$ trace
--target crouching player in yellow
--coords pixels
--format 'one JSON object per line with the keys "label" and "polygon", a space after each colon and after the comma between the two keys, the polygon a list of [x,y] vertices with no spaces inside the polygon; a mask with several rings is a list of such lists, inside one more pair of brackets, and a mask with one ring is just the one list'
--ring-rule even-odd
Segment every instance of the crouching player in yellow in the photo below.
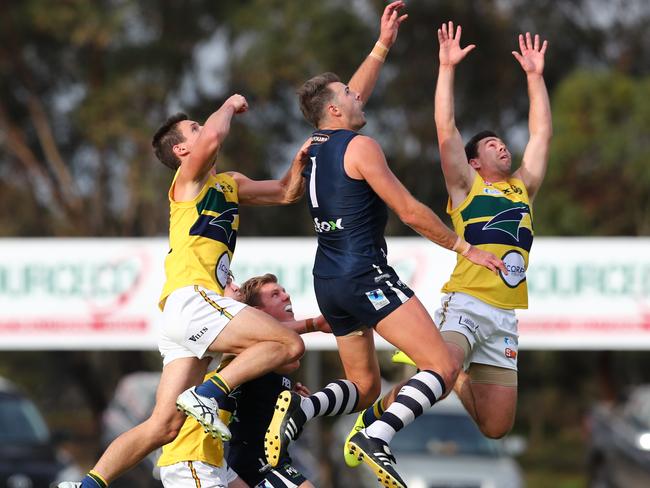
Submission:
{"label": "crouching player in yellow", "polygon": [[[247,484],[239,478],[235,472],[228,467],[224,459],[224,446],[220,436],[215,438],[204,430],[202,426],[192,418],[187,418],[175,440],[162,448],[162,453],[157,463],[160,468],[161,480],[165,488],[248,488]],[[223,423],[228,426],[234,408],[234,399],[226,396],[226,401],[219,411],[219,415]],[[240,301],[240,289],[229,273],[224,291],[224,296]],[[207,370],[212,358],[203,359]],[[210,369],[205,378],[209,379],[215,373]]]}

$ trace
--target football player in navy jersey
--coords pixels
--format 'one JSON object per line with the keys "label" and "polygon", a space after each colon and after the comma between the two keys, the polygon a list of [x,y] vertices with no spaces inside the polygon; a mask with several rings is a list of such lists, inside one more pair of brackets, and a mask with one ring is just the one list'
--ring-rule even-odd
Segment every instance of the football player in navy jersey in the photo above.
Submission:
{"label": "football player in navy jersey", "polygon": [[331,72],[309,79],[299,90],[300,105],[305,118],[316,128],[308,154],[310,159],[304,171],[309,207],[318,239],[318,245],[313,272],[315,291],[319,306],[335,335],[346,378],[332,382],[322,390],[306,398],[289,391],[282,392],[278,398],[275,412],[265,438],[266,459],[273,467],[280,463],[291,440],[296,438],[307,421],[318,416],[347,414],[370,406],[380,394],[380,374],[374,346],[373,331],[410,356],[420,369],[404,386],[377,420],[350,438],[349,448],[373,470],[384,486],[393,488],[406,486],[393,465],[395,461],[388,445],[394,434],[424,412],[452,388],[459,371],[452,360],[431,317],[413,292],[387,263],[387,250],[384,234],[388,206],[408,225],[434,243],[456,252],[474,264],[507,274],[502,261],[493,254],[473,247],[444,224],[432,210],[414,198],[389,169],[381,146],[373,138],[357,133],[366,123],[363,108],[373,88],[386,55],[396,38],[399,26],[406,17],[399,12],[404,6],[403,2],[393,2],[383,11],[380,39],[347,85]]}
{"label": "football player in navy jersey", "polygon": [[[250,487],[295,488],[313,488],[313,484],[294,466],[291,458],[286,451],[275,467],[267,466],[264,453],[264,435],[273,415],[276,399],[282,391],[291,391],[303,396],[309,396],[309,391],[299,383],[294,384],[290,378],[281,371],[275,371],[243,384],[231,394],[236,400],[235,420],[230,425],[232,437],[227,458],[228,464]],[[290,295],[280,283],[275,275],[269,273],[264,275],[251,278],[243,283],[240,288],[240,300],[250,306],[265,312],[287,327],[300,334],[317,331],[332,332],[323,316],[301,320],[295,320]]]}

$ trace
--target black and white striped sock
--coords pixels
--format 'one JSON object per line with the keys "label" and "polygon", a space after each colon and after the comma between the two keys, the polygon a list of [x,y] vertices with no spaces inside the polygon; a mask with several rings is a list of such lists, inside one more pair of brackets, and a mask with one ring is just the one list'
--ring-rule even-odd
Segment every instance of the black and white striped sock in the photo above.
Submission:
{"label": "black and white striped sock", "polygon": [[349,414],[355,410],[358,400],[358,391],[355,384],[347,380],[337,380],[330,383],[324,388],[306,398],[302,398],[301,408],[305,414],[307,421],[314,417],[325,416],[336,416],[344,414]]}
{"label": "black and white striped sock", "polygon": [[391,441],[396,432],[402,429],[434,404],[445,393],[445,385],[440,375],[431,370],[423,370],[414,375],[401,389],[395,400],[378,419],[365,429],[368,436],[383,439],[387,444]]}

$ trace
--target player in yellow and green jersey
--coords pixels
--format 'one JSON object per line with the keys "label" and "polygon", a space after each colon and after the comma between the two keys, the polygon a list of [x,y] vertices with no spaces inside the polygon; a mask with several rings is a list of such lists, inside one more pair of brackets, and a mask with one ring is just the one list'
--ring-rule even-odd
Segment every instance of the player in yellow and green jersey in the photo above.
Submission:
{"label": "player in yellow and green jersey", "polygon": [[[532,203],[546,172],[552,129],[550,102],[543,77],[544,61],[547,43],[528,33],[519,36],[519,50],[512,53],[526,75],[530,101],[529,118],[530,137],[520,167],[513,172],[511,154],[504,142],[493,131],[482,131],[470,139],[465,146],[455,122],[453,89],[456,67],[475,46],[460,47],[461,29],[450,22],[438,29],[440,66],[435,99],[435,117],[442,167],[449,196],[447,211],[451,217],[456,233],[471,245],[493,253],[502,259],[508,272],[494,273],[470,263],[460,255],[450,279],[443,287],[442,305],[434,317],[459,372],[454,390],[483,433],[488,437],[499,438],[508,433],[514,423],[517,394],[518,331],[515,309],[528,307],[526,272],[534,233]],[[350,436],[370,423],[376,428],[376,419],[394,398],[398,388],[372,407],[361,413]],[[357,465],[358,461],[348,448],[346,441],[345,454],[348,465]],[[409,361],[401,352],[396,359]],[[391,431],[389,426],[380,426],[378,430]]]}
{"label": "player in yellow and green jersey", "polygon": [[[234,250],[239,223],[238,205],[281,205],[296,202],[305,191],[300,173],[306,161],[305,148],[299,150],[285,176],[279,180],[255,181],[237,172],[217,172],[216,164],[219,150],[228,134],[233,117],[249,110],[244,96],[234,94],[201,125],[181,113],[171,117],[157,130],[152,142],[155,154],[161,162],[176,172],[168,193],[170,208],[170,249],[165,263],[166,281],[160,300],[164,320],[158,347],[163,357],[163,369],[153,412],[149,419],[118,437],[109,446],[91,472],[79,483],[64,482],[60,487],[103,488],[153,450],[174,440],[186,419],[177,409],[193,417],[211,434],[228,440],[230,432],[217,413],[230,391],[238,385],[281,367],[297,365],[305,347],[299,336],[266,314],[224,296],[223,292]],[[225,352],[237,354],[236,358],[220,371],[201,384],[206,371],[204,358]]]}

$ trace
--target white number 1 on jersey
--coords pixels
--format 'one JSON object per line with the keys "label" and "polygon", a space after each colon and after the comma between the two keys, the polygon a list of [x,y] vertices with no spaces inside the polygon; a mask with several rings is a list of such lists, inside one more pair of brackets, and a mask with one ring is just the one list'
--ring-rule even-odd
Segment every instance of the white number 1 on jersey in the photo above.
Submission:
{"label": "white number 1 on jersey", "polygon": [[312,164],[312,168],[309,185],[310,198],[312,203],[312,207],[317,208],[319,207],[316,192],[316,171],[317,165],[315,156],[310,157]]}

